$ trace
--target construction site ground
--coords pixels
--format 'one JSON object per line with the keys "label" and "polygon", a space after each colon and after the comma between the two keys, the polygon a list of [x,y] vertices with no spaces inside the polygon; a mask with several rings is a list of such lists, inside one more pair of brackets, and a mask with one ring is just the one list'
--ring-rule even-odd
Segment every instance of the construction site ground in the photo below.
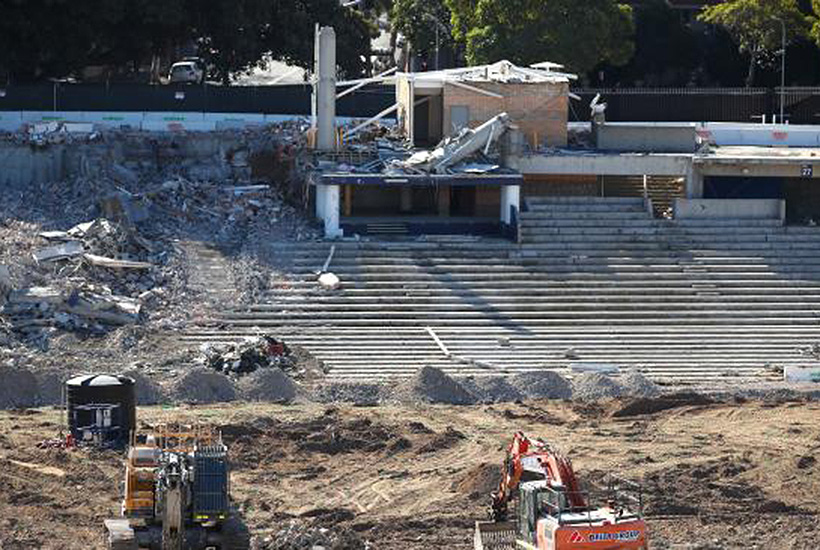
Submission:
{"label": "construction site ground", "polygon": [[[815,401],[712,401],[691,395],[670,409],[649,414],[664,402],[650,399],[583,404],[567,401],[545,401],[473,406],[352,406],[241,404],[139,408],[138,417],[143,427],[165,421],[213,423],[221,427],[232,452],[232,491],[238,512],[248,528],[258,549],[310,548],[293,542],[294,534],[324,528],[334,535],[332,548],[411,549],[470,548],[474,520],[484,519],[488,496],[495,484],[506,444],[516,429],[547,438],[570,455],[583,481],[613,472],[643,481],[652,548],[750,548],[817,549],[820,475],[816,457],[820,448],[819,404]],[[42,442],[56,437],[63,424],[63,413],[55,408],[0,411],[0,549],[103,549],[102,520],[118,514],[122,463],[121,454],[44,446]]]}

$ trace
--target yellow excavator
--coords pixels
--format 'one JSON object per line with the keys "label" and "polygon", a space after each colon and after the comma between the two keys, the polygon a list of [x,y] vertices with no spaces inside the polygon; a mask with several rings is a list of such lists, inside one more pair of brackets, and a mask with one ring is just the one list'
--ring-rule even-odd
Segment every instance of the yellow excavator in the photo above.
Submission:
{"label": "yellow excavator", "polygon": [[237,550],[248,548],[247,533],[232,513],[230,504],[228,451],[220,432],[210,427],[186,427],[164,424],[147,434],[133,435],[126,459],[124,497],[122,503],[122,518],[105,520],[107,547],[111,550]]}

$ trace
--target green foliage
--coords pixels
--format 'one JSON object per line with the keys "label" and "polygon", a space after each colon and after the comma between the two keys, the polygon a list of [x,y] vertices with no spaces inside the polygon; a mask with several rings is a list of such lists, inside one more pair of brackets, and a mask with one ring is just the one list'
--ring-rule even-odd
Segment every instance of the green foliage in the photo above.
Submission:
{"label": "green foliage", "polygon": [[229,74],[255,66],[268,51],[274,58],[287,60],[305,67],[312,66],[314,26],[316,22],[336,27],[338,42],[338,58],[342,72],[345,76],[359,76],[367,66],[374,29],[359,12],[342,7],[336,0],[107,0],[1,0],[0,5],[0,73],[22,80],[69,76],[85,66],[100,65],[137,68],[148,64],[155,54],[169,58],[177,47],[193,42],[200,46],[201,54],[213,68],[211,76],[227,81]]}
{"label": "green foliage", "polygon": [[451,11],[455,37],[465,44],[468,60],[472,65],[506,59],[522,65],[547,60],[565,64],[569,70],[584,74],[604,62],[617,66],[628,62],[634,50],[632,39],[634,28],[631,8],[611,0],[445,0]]}
{"label": "green foliage", "polygon": [[729,0],[726,2],[705,8],[699,16],[700,21],[720,26],[726,29],[736,43],[740,51],[750,56],[750,62],[746,85],[751,86],[754,80],[754,69],[758,64],[780,48],[782,36],[782,22],[785,26],[787,39],[790,41],[797,37],[806,36],[810,29],[811,20],[801,12],[796,0]]}
{"label": "green foliage", "polygon": [[392,29],[402,34],[408,41],[415,52],[432,51],[435,46],[436,28],[439,30],[439,45],[453,44],[452,31],[449,25],[451,17],[450,11],[444,4],[442,0],[394,0],[391,15]]}

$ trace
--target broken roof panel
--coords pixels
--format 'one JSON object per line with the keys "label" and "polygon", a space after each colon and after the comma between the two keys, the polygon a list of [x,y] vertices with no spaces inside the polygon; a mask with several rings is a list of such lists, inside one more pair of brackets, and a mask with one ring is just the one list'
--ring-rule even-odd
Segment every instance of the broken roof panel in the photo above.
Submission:
{"label": "broken roof panel", "polygon": [[415,82],[425,86],[442,86],[447,82],[491,82],[514,83],[567,83],[578,78],[575,74],[555,71],[563,66],[555,63],[547,62],[535,64],[529,67],[520,67],[508,61],[504,60],[493,64],[445,70],[414,73],[400,73],[394,77],[390,77],[394,82],[396,77],[412,77]]}

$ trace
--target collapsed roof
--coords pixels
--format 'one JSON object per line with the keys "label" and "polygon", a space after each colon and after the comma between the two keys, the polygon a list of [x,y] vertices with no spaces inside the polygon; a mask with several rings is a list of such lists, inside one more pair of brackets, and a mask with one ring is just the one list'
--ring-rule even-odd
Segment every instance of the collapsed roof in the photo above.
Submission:
{"label": "collapsed roof", "polygon": [[396,76],[412,77],[414,81],[429,84],[440,82],[442,84],[449,81],[476,82],[525,83],[567,83],[571,80],[577,79],[577,75],[557,71],[564,67],[558,64],[547,62],[535,64],[529,67],[520,67],[506,60],[502,60],[493,64],[453,69],[418,73],[400,73]]}

